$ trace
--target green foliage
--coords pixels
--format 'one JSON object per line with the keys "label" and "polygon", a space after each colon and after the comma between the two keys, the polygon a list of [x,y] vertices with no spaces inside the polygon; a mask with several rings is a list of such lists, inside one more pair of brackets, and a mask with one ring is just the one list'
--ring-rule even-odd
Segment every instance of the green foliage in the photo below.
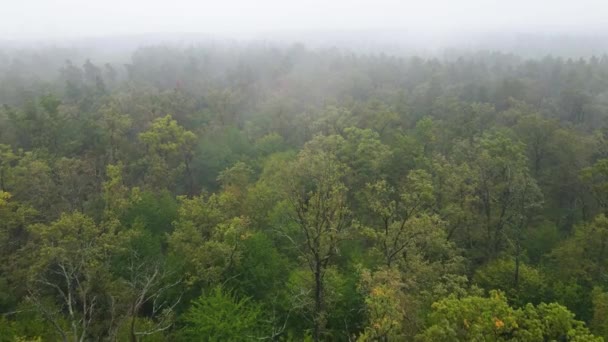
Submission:
{"label": "green foliage", "polygon": [[412,319],[408,310],[409,305],[407,296],[402,290],[404,285],[401,281],[401,275],[397,270],[388,268],[383,270],[378,271],[373,274],[366,270],[362,271],[360,290],[366,293],[365,300],[365,306],[367,314],[368,324],[363,332],[358,338],[359,341],[389,340],[397,340],[406,338],[406,327],[408,327],[408,320]]}
{"label": "green foliage", "polygon": [[0,341],[5,342],[23,341],[34,342],[50,340],[55,340],[59,338],[59,336],[51,324],[41,315],[34,311],[28,310],[28,306],[22,305],[19,310],[11,315],[3,315],[0,319]]}
{"label": "green foliage", "polygon": [[[112,226],[99,227],[92,219],[78,212],[64,214],[56,221],[48,225],[38,224],[30,226],[28,230],[33,237],[20,253],[27,253],[28,266],[26,272],[27,276],[25,285],[29,291],[28,300],[40,314],[46,318],[63,338],[69,335],[76,339],[88,336],[95,327],[98,312],[94,310],[98,303],[109,299],[110,294],[107,289],[111,280],[107,270],[111,255],[124,248],[129,237]],[[65,307],[68,313],[65,319],[69,321],[69,328],[62,328],[60,323],[63,318],[54,306]]]}
{"label": "green foliage", "polygon": [[576,227],[573,236],[564,241],[551,252],[551,259],[559,265],[560,275],[562,278],[571,278],[583,282],[592,282],[604,278],[607,270],[608,257],[605,253],[604,249],[608,241],[608,218],[601,214],[588,223],[581,224]]}
{"label": "green foliage", "polygon": [[279,252],[270,239],[263,233],[257,232],[247,239],[243,241],[241,262],[235,267],[234,272],[236,277],[235,281],[241,291],[255,299],[273,303],[276,300],[285,300],[281,297],[283,294],[283,287],[289,274],[289,261],[282,255]]}
{"label": "green foliage", "polygon": [[167,116],[154,120],[149,129],[139,135],[139,140],[144,144],[146,152],[144,159],[147,177],[145,181],[146,186],[156,189],[173,188],[176,178],[186,176],[190,181],[190,190],[193,190],[191,163],[193,157],[196,135],[180,126],[169,114]]}
{"label": "green foliage", "polygon": [[119,160],[124,160],[125,156],[121,150],[127,142],[124,136],[132,126],[133,121],[128,115],[120,113],[116,106],[111,105],[104,107],[100,110],[102,114],[99,124],[104,134],[105,140],[108,147],[108,155],[109,163],[112,164]]}
{"label": "green foliage", "polygon": [[248,298],[239,298],[234,294],[219,287],[215,287],[195,300],[189,310],[183,315],[182,319],[184,326],[179,333],[182,339],[189,340],[212,341],[247,341],[264,337],[270,330],[265,322],[262,309],[259,305]]}
{"label": "green foliage", "polygon": [[[596,340],[572,314],[588,323],[595,334],[607,337],[606,290],[608,223],[605,212],[608,199],[607,58],[569,60],[558,57],[531,59],[498,53],[448,53],[441,59],[350,52],[338,49],[310,50],[301,45],[277,47],[217,43],[186,48],[161,46],[138,49],[126,64],[97,64],[101,55],[77,63],[80,53],[72,49],[2,50],[0,58],[0,122],[0,340],[138,341],[185,340],[416,340]],[[484,297],[479,288],[506,292]]]}
{"label": "green foliage", "polygon": [[483,239],[475,242],[486,246],[486,259],[496,257],[499,253],[508,249],[510,245],[514,246],[514,253],[519,256],[521,248],[521,238],[526,230],[529,222],[536,211],[542,206],[543,196],[535,180],[529,173],[523,144],[509,137],[508,131],[495,131],[484,135],[472,145],[465,143],[462,158],[467,161],[472,171],[472,176],[475,181],[475,191],[476,196],[474,205],[478,208],[480,217],[477,221],[482,234],[466,237],[470,239]]}
{"label": "green foliage", "polygon": [[256,140],[254,146],[259,156],[267,156],[273,153],[279,152],[283,150],[285,146],[285,143],[283,137],[276,133],[270,133]]}
{"label": "green foliage", "polygon": [[177,217],[178,207],[178,201],[167,191],[162,191],[158,193],[154,193],[149,191],[144,191],[137,194],[136,200],[125,213],[123,219],[126,224],[131,225],[136,223],[144,225],[146,229],[157,235],[161,236],[171,231],[172,223]]}
{"label": "green foliage", "polygon": [[215,195],[195,197],[191,199],[184,197],[179,198],[180,204],[177,218],[174,222],[174,230],[168,238],[169,249],[171,256],[181,264],[185,273],[185,277],[188,283],[204,282],[211,283],[220,279],[223,273],[239,261],[241,252],[241,242],[249,237],[249,220],[245,217],[226,217],[227,212],[223,211],[225,196]]}
{"label": "green foliage", "polygon": [[603,212],[605,212],[608,205],[608,159],[599,159],[593,166],[585,168],[581,172],[581,178],[588,186]]}
{"label": "green foliage", "polygon": [[225,127],[220,129],[210,131],[203,135],[195,150],[195,156],[193,162],[193,168],[198,171],[197,176],[200,183],[207,188],[216,188],[216,179],[220,172],[233,165],[246,156],[251,155],[251,150],[252,146],[243,132],[234,127]]}
{"label": "green foliage", "polygon": [[501,292],[491,292],[489,298],[483,297],[447,298],[433,304],[433,312],[429,315],[427,328],[416,337],[418,341],[463,341],[492,339],[498,341],[532,341],[537,340],[602,341],[602,338],[593,336],[583,323],[574,319],[574,315],[564,307],[558,304],[541,304],[535,307],[531,303],[520,309],[513,309],[507,303],[506,297]]}
{"label": "green foliage", "polygon": [[590,322],[590,327],[593,333],[600,336],[607,340],[608,336],[608,294],[598,287],[593,289],[592,296],[593,312],[593,316]]}
{"label": "green foliage", "polygon": [[[522,262],[517,266],[514,260],[510,259],[497,259],[478,269],[472,279],[475,284],[486,290],[498,289],[502,290],[506,294],[513,306],[518,307],[522,307],[529,303],[538,304],[549,299],[547,285],[547,280],[541,272],[528,264]],[[516,271],[518,272],[517,283],[515,276]]]}

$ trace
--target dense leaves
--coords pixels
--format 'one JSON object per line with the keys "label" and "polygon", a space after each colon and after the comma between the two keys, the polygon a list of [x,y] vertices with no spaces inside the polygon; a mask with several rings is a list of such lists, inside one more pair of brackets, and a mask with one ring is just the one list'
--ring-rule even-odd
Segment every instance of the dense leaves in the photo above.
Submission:
{"label": "dense leaves", "polygon": [[[608,336],[608,100],[608,57],[573,60],[550,57],[533,60],[497,53],[479,53],[428,59],[347,52],[334,49],[311,50],[299,45],[278,47],[219,43],[186,48],[152,46],[138,49],[125,64],[104,62],[101,55],[81,60],[54,50],[8,51],[0,61],[0,237],[0,341],[298,341],[305,340],[352,341],[598,341]],[[30,64],[31,55],[47,63]]]}

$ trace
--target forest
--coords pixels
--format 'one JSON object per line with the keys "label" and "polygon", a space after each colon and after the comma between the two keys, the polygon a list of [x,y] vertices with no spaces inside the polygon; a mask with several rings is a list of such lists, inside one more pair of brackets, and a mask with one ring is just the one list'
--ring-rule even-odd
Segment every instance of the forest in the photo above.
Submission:
{"label": "forest", "polygon": [[479,51],[420,57],[290,45],[215,43],[186,46],[150,45],[137,48],[126,61],[108,61],[84,51],[47,47],[0,50],[0,341],[444,341],[602,341],[608,338],[608,56],[528,58],[505,52]]}

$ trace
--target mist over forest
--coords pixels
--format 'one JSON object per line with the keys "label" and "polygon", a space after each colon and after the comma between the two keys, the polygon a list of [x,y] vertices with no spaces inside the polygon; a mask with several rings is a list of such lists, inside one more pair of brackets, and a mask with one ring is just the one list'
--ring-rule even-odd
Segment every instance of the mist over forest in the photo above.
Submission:
{"label": "mist over forest", "polygon": [[600,341],[608,339],[608,34],[599,2],[540,1],[523,6],[481,6],[478,0],[463,1],[460,8],[439,0],[401,4],[387,0],[370,7],[364,1],[300,4],[261,0],[258,7],[233,0],[196,7],[187,0],[127,4],[91,2],[86,8],[71,0],[40,4],[25,1],[7,5],[0,26],[0,342],[61,341]]}

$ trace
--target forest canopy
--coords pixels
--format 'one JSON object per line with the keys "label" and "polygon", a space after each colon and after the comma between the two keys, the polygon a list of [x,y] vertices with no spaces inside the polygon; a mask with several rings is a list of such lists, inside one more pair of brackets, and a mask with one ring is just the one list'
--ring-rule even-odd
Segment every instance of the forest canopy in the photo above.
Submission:
{"label": "forest canopy", "polygon": [[80,59],[87,52],[56,48],[0,51],[0,341],[463,341],[601,341],[608,336],[608,55],[576,59],[547,56],[533,59],[497,52],[478,52],[440,57],[413,57],[303,46],[209,44],[184,47],[154,45],[138,48],[127,62],[106,61],[95,55]]}

